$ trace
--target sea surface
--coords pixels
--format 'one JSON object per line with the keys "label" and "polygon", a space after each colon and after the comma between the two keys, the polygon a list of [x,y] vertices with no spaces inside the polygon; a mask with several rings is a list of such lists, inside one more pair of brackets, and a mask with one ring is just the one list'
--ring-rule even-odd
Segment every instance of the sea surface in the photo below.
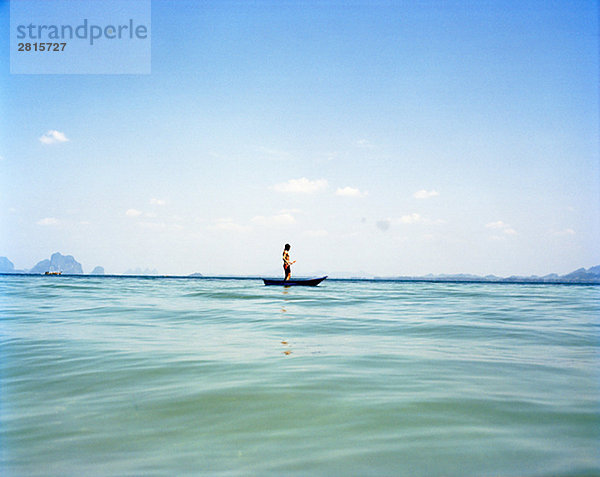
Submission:
{"label": "sea surface", "polygon": [[600,476],[600,286],[380,282],[327,280],[318,287],[266,287],[257,279],[200,279],[0,276],[0,475],[5,476],[183,476]]}

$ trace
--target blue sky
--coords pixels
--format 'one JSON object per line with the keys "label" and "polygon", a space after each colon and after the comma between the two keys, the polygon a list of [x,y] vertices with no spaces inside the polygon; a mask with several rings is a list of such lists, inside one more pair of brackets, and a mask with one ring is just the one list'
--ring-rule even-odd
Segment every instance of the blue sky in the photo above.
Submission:
{"label": "blue sky", "polygon": [[[148,75],[10,75],[9,41],[1,42],[0,87],[0,254],[11,259],[17,268],[29,268],[55,251],[74,255],[87,271],[100,264],[111,274],[138,267],[153,268],[164,274],[279,274],[283,243],[291,243],[296,275],[307,275],[321,271],[332,274],[419,275],[430,273],[525,274],[563,273],[600,263],[600,223],[598,1],[407,2],[261,1],[152,2],[152,72]],[[6,1],[0,3],[1,37],[9,37],[9,9]]]}

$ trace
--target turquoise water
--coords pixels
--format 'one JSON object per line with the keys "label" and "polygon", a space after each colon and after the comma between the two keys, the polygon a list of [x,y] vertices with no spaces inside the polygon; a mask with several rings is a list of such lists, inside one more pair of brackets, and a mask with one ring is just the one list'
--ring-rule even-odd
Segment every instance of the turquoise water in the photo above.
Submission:
{"label": "turquoise water", "polygon": [[587,286],[326,281],[317,288],[264,287],[259,280],[2,276],[0,280],[0,474],[7,476],[65,475],[384,476],[515,476],[600,475],[599,287]]}

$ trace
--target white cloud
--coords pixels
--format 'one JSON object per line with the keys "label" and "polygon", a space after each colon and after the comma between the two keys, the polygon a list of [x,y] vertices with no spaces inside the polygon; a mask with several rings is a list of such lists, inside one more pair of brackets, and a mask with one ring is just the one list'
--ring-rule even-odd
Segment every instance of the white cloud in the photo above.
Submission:
{"label": "white cloud", "polygon": [[576,234],[575,230],[571,228],[568,228],[554,232],[554,235],[561,236],[571,236]]}
{"label": "white cloud", "polygon": [[56,130],[49,130],[43,135],[39,138],[40,142],[47,145],[59,143],[63,143],[69,141],[65,134]]}
{"label": "white cloud", "polygon": [[283,212],[276,215],[265,217],[267,216],[256,216],[252,218],[252,222],[261,225],[289,225],[295,223],[295,218],[289,213]]}
{"label": "white cloud", "polygon": [[126,216],[131,217],[137,217],[141,215],[142,213],[142,212],[136,209],[130,208],[132,209],[129,209],[125,212]]}
{"label": "white cloud", "polygon": [[298,193],[311,194],[328,187],[328,183],[325,179],[311,180],[304,177],[299,179],[291,179],[286,182],[277,184],[272,187],[275,191],[285,193]]}
{"label": "white cloud", "polygon": [[338,188],[336,191],[336,195],[348,197],[363,197],[369,194],[367,193],[369,192],[362,192],[358,189],[347,186],[342,188]]}
{"label": "white cloud", "polygon": [[57,225],[59,224],[59,220],[53,217],[45,217],[47,218],[40,219],[37,223],[38,225],[47,226],[52,226]]}
{"label": "white cloud", "polygon": [[166,201],[161,199],[153,198],[151,199],[150,200],[150,204],[155,205],[164,206],[166,203]]}
{"label": "white cloud", "polygon": [[418,191],[413,194],[413,197],[419,199],[427,199],[432,197],[439,196],[439,192],[435,190],[432,190],[428,191],[424,189]]}
{"label": "white cloud", "polygon": [[394,219],[394,222],[398,222],[402,224],[412,224],[435,225],[439,225],[447,223],[444,219],[431,219],[423,216],[418,213],[412,213],[404,215],[397,219]]}
{"label": "white cloud", "polygon": [[485,225],[486,228],[497,229],[502,229],[506,227],[508,227],[509,226],[502,221],[495,221],[497,222],[492,222]]}
{"label": "white cloud", "polygon": [[411,214],[402,216],[400,219],[400,222],[406,224],[410,224],[414,223],[421,222],[424,220],[418,213],[413,213]]}
{"label": "white cloud", "polygon": [[510,225],[500,220],[498,221],[492,222],[485,225],[485,227],[494,230],[499,231],[505,234],[506,235],[516,235],[517,231]]}

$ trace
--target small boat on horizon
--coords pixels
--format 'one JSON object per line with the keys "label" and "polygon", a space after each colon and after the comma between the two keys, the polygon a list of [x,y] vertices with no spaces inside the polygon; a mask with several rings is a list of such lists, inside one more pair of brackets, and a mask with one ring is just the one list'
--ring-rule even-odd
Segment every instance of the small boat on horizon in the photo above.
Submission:
{"label": "small boat on horizon", "polygon": [[62,275],[62,271],[47,271],[46,270],[45,275],[54,275],[52,276]]}

